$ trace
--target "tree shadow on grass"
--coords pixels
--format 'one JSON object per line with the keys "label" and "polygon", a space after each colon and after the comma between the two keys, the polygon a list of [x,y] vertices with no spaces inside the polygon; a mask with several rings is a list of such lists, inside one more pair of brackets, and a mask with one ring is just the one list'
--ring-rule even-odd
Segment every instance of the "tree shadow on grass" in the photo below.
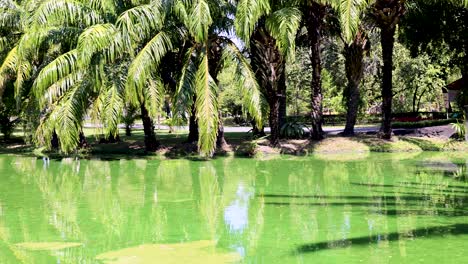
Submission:
{"label": "tree shadow on grass", "polygon": [[428,140],[416,138],[408,137],[401,137],[400,140],[413,144],[419,147],[424,151],[441,151],[443,148],[439,145],[435,144],[432,142]]}
{"label": "tree shadow on grass", "polygon": [[305,244],[298,246],[295,253],[300,253],[302,254],[315,252],[317,251],[334,249],[351,247],[352,246],[368,246],[373,244],[376,245],[380,243],[380,241],[398,241],[407,238],[421,238],[442,237],[448,235],[456,236],[468,234],[468,224],[452,224],[454,225],[441,226],[426,228],[416,229],[402,233],[395,232],[393,233],[373,235],[347,239],[313,243]]}

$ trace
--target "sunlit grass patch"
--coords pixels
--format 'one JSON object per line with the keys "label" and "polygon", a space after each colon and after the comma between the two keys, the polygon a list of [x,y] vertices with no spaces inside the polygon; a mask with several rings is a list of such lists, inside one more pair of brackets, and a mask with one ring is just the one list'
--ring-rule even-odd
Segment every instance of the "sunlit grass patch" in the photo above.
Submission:
{"label": "sunlit grass patch", "polygon": [[330,137],[323,140],[312,145],[313,152],[318,153],[364,153],[369,151],[369,147],[361,142],[357,141],[352,138],[342,137]]}
{"label": "sunlit grass patch", "polygon": [[400,138],[394,136],[392,140],[385,140],[374,136],[368,137],[363,136],[357,139],[358,141],[363,143],[367,145],[372,152],[421,152],[423,149],[419,146],[413,143],[404,140],[400,140]]}
{"label": "sunlit grass patch", "polygon": [[197,241],[195,242],[173,244],[147,244],[115,251],[104,253],[97,256],[96,259],[102,261],[107,264],[122,264],[127,263],[150,264],[158,262],[158,263],[175,264],[184,263],[201,264],[234,263],[241,260],[241,256],[237,253],[230,253],[220,252],[215,248],[216,244],[214,241]]}

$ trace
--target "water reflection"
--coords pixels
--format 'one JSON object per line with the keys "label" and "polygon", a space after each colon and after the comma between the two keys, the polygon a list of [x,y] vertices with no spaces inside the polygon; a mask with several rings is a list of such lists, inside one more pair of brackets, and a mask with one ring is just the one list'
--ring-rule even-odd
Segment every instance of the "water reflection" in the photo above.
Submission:
{"label": "water reflection", "polygon": [[241,182],[238,187],[236,194],[236,199],[225,209],[224,216],[225,221],[229,228],[232,233],[237,232],[242,233],[248,224],[248,204],[251,197],[252,193],[248,192]]}
{"label": "water reflection", "polygon": [[[466,164],[463,160],[440,160],[426,156],[402,160],[392,155],[372,155],[365,160],[338,162],[309,158],[264,160],[226,158],[207,162],[195,162],[183,160],[152,161],[143,159],[110,161],[66,159],[61,161],[7,156],[0,156],[0,263],[97,263],[110,260],[113,255],[122,261],[133,262],[125,257],[129,254],[149,262],[158,256],[164,256],[179,264],[188,253],[214,259],[216,263],[230,262],[261,263],[335,263],[339,262],[358,263],[414,262],[416,257],[425,258],[428,263],[440,261],[435,254],[441,250],[452,255],[454,263],[463,262],[464,246],[468,238],[468,223]],[[163,250],[155,252],[155,248],[172,248],[181,254],[173,255]],[[17,245],[35,245],[37,250]],[[70,248],[64,245],[83,245]]]}

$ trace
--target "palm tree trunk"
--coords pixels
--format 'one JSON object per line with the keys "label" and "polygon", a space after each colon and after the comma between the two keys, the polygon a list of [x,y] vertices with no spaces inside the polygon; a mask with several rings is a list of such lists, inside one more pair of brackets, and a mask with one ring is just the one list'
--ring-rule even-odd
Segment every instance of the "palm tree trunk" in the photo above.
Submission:
{"label": "palm tree trunk", "polygon": [[383,61],[383,76],[381,93],[382,91],[382,124],[379,135],[384,139],[391,139],[392,135],[392,101],[393,97],[392,80],[393,61],[394,37],[397,26],[401,18],[406,13],[405,4],[405,0],[378,0],[370,7],[373,11],[370,13],[374,18],[381,31],[381,42]]}
{"label": "palm tree trunk", "polygon": [[[262,92],[269,106],[269,123],[271,132],[270,135],[270,143],[273,147],[279,145],[281,123],[284,122],[286,111],[286,86],[285,61],[277,47],[275,40],[267,31],[264,24],[260,24],[251,39],[252,67],[262,88]],[[281,104],[281,100],[284,100],[282,106]]]}
{"label": "palm tree trunk", "polygon": [[58,136],[55,130],[54,130],[52,135],[51,144],[52,149],[57,150],[59,149],[59,141]]}
{"label": "palm tree trunk", "polygon": [[[79,142],[78,146],[81,148],[83,148],[87,146],[87,141],[85,135],[83,131],[80,131],[79,136]],[[118,138],[118,135],[117,136]]]}
{"label": "palm tree trunk", "polygon": [[252,133],[254,137],[262,137],[266,136],[266,134],[264,130],[264,129],[263,125],[262,127],[258,127],[255,121],[253,121],[255,120],[251,121],[252,127]]}
{"label": "palm tree trunk", "polygon": [[221,111],[219,111],[219,112],[218,131],[216,143],[217,148],[223,148],[227,143],[225,139],[224,132],[224,128]]}
{"label": "palm tree trunk", "polygon": [[[219,81],[217,77],[220,70],[220,63],[222,59],[222,54],[221,41],[219,38],[215,38],[214,40],[210,42],[209,51],[209,71],[211,76],[214,80],[219,87]],[[224,135],[224,127],[223,122],[222,115],[221,111],[218,111],[218,127],[216,143],[217,148],[221,148],[227,144]]]}
{"label": "palm tree trunk", "polygon": [[[286,123],[287,113],[287,100],[285,92],[286,94],[286,90],[284,87],[281,92],[280,91],[281,95],[279,99],[279,117],[278,115],[279,123],[279,127],[281,128]],[[279,85],[282,85],[281,80]],[[286,87],[285,83],[284,86],[285,87]]]}
{"label": "palm tree trunk", "polygon": [[270,133],[270,144],[273,146],[277,146],[279,145],[280,133],[280,124],[279,113],[280,103],[277,97],[276,100],[269,100],[269,109],[270,107],[269,116],[269,124],[271,132]]}
{"label": "palm tree trunk", "polygon": [[156,151],[159,145],[159,144],[156,138],[156,135],[154,129],[154,125],[148,111],[144,105],[145,104],[141,104],[140,109],[141,107],[141,117],[143,124],[145,139],[145,145],[146,151],[151,152]]}
{"label": "palm tree trunk", "polygon": [[364,65],[363,61],[364,53],[367,47],[367,39],[362,32],[359,31],[354,41],[349,45],[345,45],[344,56],[345,54],[345,65],[346,75],[348,83],[346,89],[346,104],[347,108],[346,125],[343,134],[346,136],[351,136],[355,133],[354,129],[357,119],[360,101],[360,92],[359,85],[362,79],[364,70]]}
{"label": "palm tree trunk", "polygon": [[[198,141],[199,135],[198,127],[198,123],[196,119],[195,103],[194,105],[193,103],[192,107],[189,120],[189,133],[187,142],[189,143],[193,143]],[[194,98],[194,103],[196,100],[196,98]]]}
{"label": "palm tree trunk", "polygon": [[132,134],[131,125],[127,124],[125,126],[125,133],[127,137],[130,137]]}
{"label": "palm tree trunk", "polygon": [[310,49],[310,55],[313,72],[312,74],[311,89],[311,116],[312,124],[311,139],[320,140],[324,137],[322,128],[323,120],[323,98],[321,82],[321,73],[322,69],[321,60],[320,47],[322,39],[322,33],[323,21],[326,11],[326,7],[312,1],[311,5],[305,6],[305,14],[306,24]]}
{"label": "palm tree trunk", "polygon": [[[466,63],[464,69],[462,69],[462,89],[465,89],[465,93],[468,89],[468,55],[465,55],[465,59]],[[465,125],[465,141],[467,141],[468,143],[468,102],[463,102],[467,105],[464,106],[464,110],[465,120],[464,119]],[[468,50],[468,45],[467,48]]]}
{"label": "palm tree trunk", "polygon": [[383,61],[383,70],[382,93],[382,124],[380,132],[380,137],[384,139],[391,139],[392,135],[392,128],[391,124],[392,120],[392,104],[393,94],[392,83],[393,57],[394,41],[395,27],[388,28],[381,28],[381,41]]}
{"label": "palm tree trunk", "polygon": [[278,109],[278,127],[276,133],[278,133],[278,137],[281,137],[281,132],[280,134],[281,129],[285,123],[286,122],[287,112],[287,101],[286,88],[287,90],[286,81],[286,73],[285,69],[283,69],[280,74],[277,86],[277,91]]}

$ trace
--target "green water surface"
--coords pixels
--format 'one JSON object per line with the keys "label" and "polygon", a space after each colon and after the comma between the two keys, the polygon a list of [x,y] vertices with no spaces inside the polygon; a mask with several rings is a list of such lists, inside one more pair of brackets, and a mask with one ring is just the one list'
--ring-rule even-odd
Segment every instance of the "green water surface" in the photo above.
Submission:
{"label": "green water surface", "polygon": [[220,158],[210,161],[132,159],[107,161],[66,159],[60,161],[14,156],[0,156],[0,263],[233,263],[468,263],[468,193],[467,158],[452,158],[448,155],[373,154],[365,158],[352,161],[328,160],[310,157],[283,157],[267,160],[232,158]]}

